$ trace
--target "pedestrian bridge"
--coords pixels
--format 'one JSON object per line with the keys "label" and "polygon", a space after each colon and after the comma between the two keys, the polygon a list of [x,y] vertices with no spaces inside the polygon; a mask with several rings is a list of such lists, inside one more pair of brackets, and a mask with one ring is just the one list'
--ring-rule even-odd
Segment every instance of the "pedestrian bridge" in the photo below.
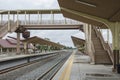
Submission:
{"label": "pedestrian bridge", "polygon": [[[17,30],[19,28],[17,27],[22,27],[26,29],[33,29],[31,30],[36,29],[79,29],[82,25],[83,24],[78,21],[72,20],[73,19],[64,18],[62,15],[60,10],[59,9],[57,10],[16,10],[6,11],[8,10],[4,11],[1,11],[0,14],[1,19],[0,22],[1,29],[0,30],[0,36],[1,38],[7,34],[9,32],[13,32]],[[48,18],[44,17],[47,16],[48,16]],[[62,20],[61,18],[62,16]]]}

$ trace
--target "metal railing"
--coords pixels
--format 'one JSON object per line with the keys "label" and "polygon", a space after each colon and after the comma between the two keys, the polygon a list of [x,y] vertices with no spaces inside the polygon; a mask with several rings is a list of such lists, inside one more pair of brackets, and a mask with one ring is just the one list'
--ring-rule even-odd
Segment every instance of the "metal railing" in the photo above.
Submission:
{"label": "metal railing", "polygon": [[71,20],[65,20],[67,21],[63,20],[57,20],[53,21],[49,20],[43,20],[39,22],[40,21],[35,20],[27,21],[21,20],[21,25],[34,25],[45,24],[49,25],[50,24],[55,24],[62,25],[63,23],[63,25],[67,24],[71,25],[69,24],[80,24],[80,22]]}

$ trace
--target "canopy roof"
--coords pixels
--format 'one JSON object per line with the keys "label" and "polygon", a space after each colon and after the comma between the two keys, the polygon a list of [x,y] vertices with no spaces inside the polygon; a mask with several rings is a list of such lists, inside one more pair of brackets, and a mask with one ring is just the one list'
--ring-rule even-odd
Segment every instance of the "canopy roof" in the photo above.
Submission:
{"label": "canopy roof", "polygon": [[[105,28],[104,24],[95,20],[86,18],[85,16],[80,16],[79,14],[79,16],[75,14],[72,13],[74,12],[78,12],[83,13],[89,15],[90,15],[104,19],[111,22],[119,22],[120,20],[120,0],[58,0],[63,14],[66,18],[67,17],[81,21],[95,25],[100,26],[104,26]],[[69,10],[73,12],[71,12],[67,11]]]}
{"label": "canopy roof", "polygon": [[61,48],[66,47],[62,45],[51,41],[40,38],[40,37],[35,36],[24,40],[21,41],[24,42],[36,44],[47,45],[48,45]]}
{"label": "canopy roof", "polygon": [[78,47],[79,46],[85,44],[85,40],[72,36],[71,37],[74,44],[74,46]]}

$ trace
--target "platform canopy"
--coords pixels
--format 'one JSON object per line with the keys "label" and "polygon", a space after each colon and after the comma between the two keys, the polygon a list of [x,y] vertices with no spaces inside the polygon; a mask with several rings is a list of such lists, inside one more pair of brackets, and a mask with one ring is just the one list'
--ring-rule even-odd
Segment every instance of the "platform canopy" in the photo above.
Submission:
{"label": "platform canopy", "polygon": [[[61,8],[61,10],[64,16],[67,17],[77,20],[87,23],[102,27],[106,28],[105,23],[104,25],[104,21],[102,22],[101,23],[99,19],[108,20],[106,21],[115,22],[120,22],[120,0],[58,0],[59,2],[59,4]],[[91,17],[87,17],[90,15]],[[92,16],[95,18],[91,18]]]}
{"label": "platform canopy", "polygon": [[85,44],[85,40],[83,40],[83,39],[72,36],[71,37],[74,44],[74,46],[79,47],[81,45]]}
{"label": "platform canopy", "polygon": [[56,47],[60,48],[64,48],[65,46],[62,45],[48,40],[35,36],[34,37],[28,38],[24,40],[20,40],[23,42],[30,43],[43,45],[47,45]]}

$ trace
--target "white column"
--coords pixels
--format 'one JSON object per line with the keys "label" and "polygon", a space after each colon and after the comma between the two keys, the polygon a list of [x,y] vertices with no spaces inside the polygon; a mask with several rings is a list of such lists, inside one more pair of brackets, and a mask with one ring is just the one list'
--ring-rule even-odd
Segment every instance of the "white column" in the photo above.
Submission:
{"label": "white column", "polygon": [[27,53],[27,42],[24,42],[24,51],[26,55]]}
{"label": "white column", "polygon": [[85,49],[87,50],[85,50],[87,54],[88,52],[88,24],[84,24],[85,37],[85,42],[86,40],[85,47],[86,45]]}
{"label": "white column", "polygon": [[65,19],[65,24],[67,24],[66,17]]}
{"label": "white column", "polygon": [[17,27],[19,27],[19,11],[17,11]]}
{"label": "white column", "polygon": [[9,54],[9,48],[6,49],[7,54]]}
{"label": "white column", "polygon": [[20,52],[20,33],[18,31],[17,36],[17,54],[21,53]]}
{"label": "white column", "polygon": [[37,16],[38,14],[38,24],[40,24],[40,15],[39,10]]}
{"label": "white column", "polygon": [[10,31],[10,11],[8,11],[8,31]]}
{"label": "white column", "polygon": [[55,23],[54,22],[54,15],[52,10],[51,12],[51,24]]}
{"label": "white column", "polygon": [[91,25],[88,25],[88,36],[89,46],[89,50],[91,53]]}
{"label": "white column", "polygon": [[40,22],[42,25],[42,12],[40,15]]}
{"label": "white column", "polygon": [[107,29],[107,41],[109,44],[109,29]]}
{"label": "white column", "polygon": [[26,10],[25,13],[25,26],[27,22]]}
{"label": "white column", "polygon": [[3,14],[1,14],[1,25],[3,22]]}
{"label": "white column", "polygon": [[13,14],[13,22],[15,22],[15,14]]}
{"label": "white column", "polygon": [[29,13],[28,17],[29,25],[30,23],[30,15]]}

